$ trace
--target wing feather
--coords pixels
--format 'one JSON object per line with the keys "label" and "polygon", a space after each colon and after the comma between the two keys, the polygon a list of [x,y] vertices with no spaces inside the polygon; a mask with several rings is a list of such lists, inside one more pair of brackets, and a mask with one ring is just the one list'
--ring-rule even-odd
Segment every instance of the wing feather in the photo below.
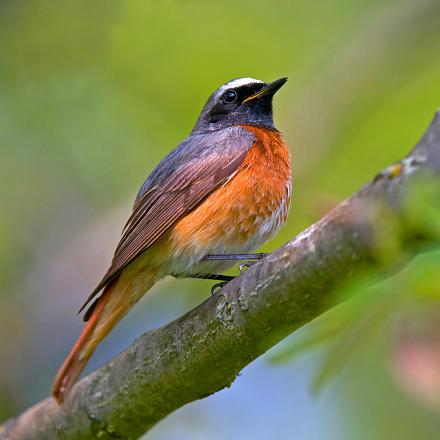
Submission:
{"label": "wing feather", "polygon": [[[80,311],[110,282],[127,266],[152,245],[182,216],[193,209],[210,194],[230,179],[238,169],[253,142],[253,136],[247,131],[239,127],[231,127],[229,135],[223,135],[223,143],[216,139],[215,148],[204,149],[199,147],[199,151],[195,151],[192,158],[180,158],[179,153],[179,147],[167,157],[168,161],[163,161],[147,180],[137,197],[130,217],[124,229],[110,266],[104,277],[85,302]],[[178,165],[176,159],[183,159],[183,164]],[[206,144],[210,136],[206,135],[203,140]],[[165,165],[169,169],[161,170]]]}

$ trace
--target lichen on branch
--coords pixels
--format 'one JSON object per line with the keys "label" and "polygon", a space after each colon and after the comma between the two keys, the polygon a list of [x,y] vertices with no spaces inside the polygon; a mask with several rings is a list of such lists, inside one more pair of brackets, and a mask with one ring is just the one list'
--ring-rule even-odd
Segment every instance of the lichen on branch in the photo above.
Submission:
{"label": "lichen on branch", "polygon": [[[0,440],[103,439],[119,438],[137,439],[172,411],[188,403],[212,394],[230,385],[243,368],[289,334],[335,305],[331,293],[344,281],[367,268],[380,270],[384,263],[382,254],[376,244],[384,242],[378,226],[384,218],[389,225],[394,223],[406,231],[399,245],[406,255],[418,252],[420,241],[438,244],[438,236],[423,233],[412,223],[405,206],[405,198],[421,175],[429,175],[434,182],[440,182],[440,117],[438,113],[424,137],[405,159],[389,167],[351,197],[340,204],[323,218],[267,257],[254,265],[220,291],[180,318],[159,329],[148,332],[134,341],[131,346],[108,363],[79,382],[61,408],[51,397],[42,401],[0,427]],[[402,251],[387,255],[387,265],[401,263]]]}

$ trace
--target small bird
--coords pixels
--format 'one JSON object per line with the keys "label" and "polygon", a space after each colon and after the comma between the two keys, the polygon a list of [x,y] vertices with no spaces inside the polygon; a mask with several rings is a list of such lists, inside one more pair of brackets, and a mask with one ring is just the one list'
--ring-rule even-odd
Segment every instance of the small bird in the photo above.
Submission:
{"label": "small bird", "polygon": [[132,212],[124,229],[109,269],[80,310],[88,306],[83,319],[88,323],[56,375],[51,393],[58,402],[62,403],[99,343],[145,293],[159,280],[167,275],[217,280],[223,282],[215,286],[220,287],[234,277],[220,274],[241,260],[257,260],[266,254],[249,254],[273,236],[286,220],[290,204],[291,190],[290,153],[280,133],[274,126],[272,112],[273,95],[286,83],[287,77],[268,83],[251,78],[238,78],[230,81],[220,87],[209,97],[190,135],[163,159],[142,185],[137,195]]}

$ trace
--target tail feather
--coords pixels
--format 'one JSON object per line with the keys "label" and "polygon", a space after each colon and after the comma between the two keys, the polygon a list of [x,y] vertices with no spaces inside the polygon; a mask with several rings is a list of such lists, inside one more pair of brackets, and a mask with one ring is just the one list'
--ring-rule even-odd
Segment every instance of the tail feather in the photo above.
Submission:
{"label": "tail feather", "polygon": [[122,277],[116,280],[109,285],[98,299],[92,306],[91,312],[87,315],[88,322],[74,346],[58,371],[53,384],[52,390],[52,394],[59,403],[63,402],[84,368],[96,347],[110,331],[125,315],[132,307],[155,282],[155,271],[144,271],[142,275],[142,282],[139,284],[139,278],[135,277],[129,279]]}

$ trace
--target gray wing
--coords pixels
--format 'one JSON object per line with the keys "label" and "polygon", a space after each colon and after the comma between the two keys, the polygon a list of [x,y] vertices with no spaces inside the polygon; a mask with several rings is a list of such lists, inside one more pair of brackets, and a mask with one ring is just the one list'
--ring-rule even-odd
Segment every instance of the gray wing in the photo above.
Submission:
{"label": "gray wing", "polygon": [[117,247],[110,267],[101,281],[82,307],[80,311],[90,302],[92,298],[110,282],[128,265],[153,244],[181,217],[193,209],[210,194],[229,179],[236,172],[254,141],[254,135],[241,127],[231,127],[202,135],[191,135],[164,159],[151,174],[142,186],[136,198],[132,213],[125,227],[120,241]]}

